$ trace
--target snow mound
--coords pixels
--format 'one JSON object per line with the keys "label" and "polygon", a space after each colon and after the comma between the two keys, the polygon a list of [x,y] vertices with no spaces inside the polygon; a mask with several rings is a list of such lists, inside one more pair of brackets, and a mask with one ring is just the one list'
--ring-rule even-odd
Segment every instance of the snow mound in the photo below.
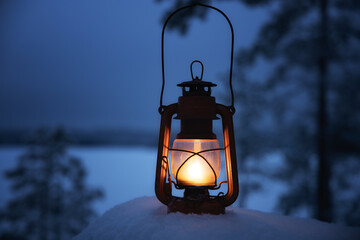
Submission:
{"label": "snow mound", "polygon": [[206,214],[202,215],[175,213],[167,214],[167,208],[163,205],[154,197],[141,197],[116,206],[108,211],[99,219],[87,227],[84,231],[74,238],[74,240],[121,240],[125,239],[130,240],[154,239],[158,240],[163,239],[185,240],[196,239],[231,239],[260,240],[264,239],[277,240],[305,240],[322,239],[331,240],[348,240],[352,239],[356,240],[360,239],[360,228],[353,228],[321,222],[316,220],[290,217],[230,207],[226,209],[226,214],[222,215],[212,215]]}

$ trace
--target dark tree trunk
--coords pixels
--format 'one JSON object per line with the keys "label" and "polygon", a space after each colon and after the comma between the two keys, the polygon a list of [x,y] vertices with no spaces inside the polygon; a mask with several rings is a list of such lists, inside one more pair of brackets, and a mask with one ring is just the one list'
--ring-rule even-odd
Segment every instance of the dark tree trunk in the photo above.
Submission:
{"label": "dark tree trunk", "polygon": [[246,144],[240,144],[240,148],[241,146],[242,148],[240,152],[240,160],[238,161],[239,167],[238,167],[240,175],[239,190],[239,194],[238,199],[239,207],[243,208],[247,207],[245,205],[246,200],[248,196],[248,183],[247,179],[248,177],[248,173],[245,169],[245,165],[246,155],[244,152],[245,151],[244,146]]}
{"label": "dark tree trunk", "polygon": [[327,156],[327,141],[326,137],[327,123],[326,111],[327,103],[326,93],[328,58],[328,29],[327,0],[320,0],[320,32],[319,47],[320,51],[319,58],[319,68],[318,103],[318,161],[319,159],[318,170],[317,195],[317,211],[316,216],[319,220],[331,222],[332,218],[332,204],[329,186],[331,170],[330,162]]}
{"label": "dark tree trunk", "polygon": [[[238,199],[239,207],[244,208],[246,207],[246,201],[248,197],[250,189],[249,188],[249,174],[248,170],[246,166],[246,160],[249,155],[248,140],[246,136],[240,136],[239,140],[240,156],[238,163],[238,169],[240,174],[239,177],[240,178],[239,185],[239,194]],[[248,129],[250,124],[248,123],[250,122],[248,114],[244,114],[242,117],[242,121],[243,121],[240,125],[242,130],[241,134],[245,134],[246,130],[247,129]]]}

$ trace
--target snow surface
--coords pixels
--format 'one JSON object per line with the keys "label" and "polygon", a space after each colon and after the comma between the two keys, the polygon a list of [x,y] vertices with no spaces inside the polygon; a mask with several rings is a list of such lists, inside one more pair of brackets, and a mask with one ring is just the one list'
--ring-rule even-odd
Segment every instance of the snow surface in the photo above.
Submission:
{"label": "snow surface", "polygon": [[277,240],[313,240],[317,239],[326,240],[360,240],[360,228],[353,228],[321,222],[316,220],[290,217],[231,207],[227,208],[225,215],[212,215],[206,214],[202,215],[175,213],[167,214],[167,210],[166,206],[161,204],[155,197],[141,197],[116,206],[108,211],[99,219],[87,227],[84,231],[74,238],[74,240],[114,240],[127,239],[131,240],[150,239],[172,239],[176,240],[203,239],[235,239],[258,240],[264,239]]}

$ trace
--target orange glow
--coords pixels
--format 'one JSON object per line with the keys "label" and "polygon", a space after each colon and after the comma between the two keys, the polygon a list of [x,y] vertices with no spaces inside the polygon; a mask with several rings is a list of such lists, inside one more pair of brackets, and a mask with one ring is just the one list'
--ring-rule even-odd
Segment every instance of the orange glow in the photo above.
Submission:
{"label": "orange glow", "polygon": [[[219,148],[219,143],[217,139],[176,139],[173,145],[173,149],[177,149],[186,150],[200,154],[201,156],[189,152],[177,151],[172,151],[171,166],[172,173],[175,178],[177,177],[177,184],[184,186],[214,186],[216,178],[220,175],[220,152],[219,150],[200,153],[199,152],[206,150]],[[203,159],[205,158],[208,162],[208,163]],[[208,165],[210,164],[212,168]]]}

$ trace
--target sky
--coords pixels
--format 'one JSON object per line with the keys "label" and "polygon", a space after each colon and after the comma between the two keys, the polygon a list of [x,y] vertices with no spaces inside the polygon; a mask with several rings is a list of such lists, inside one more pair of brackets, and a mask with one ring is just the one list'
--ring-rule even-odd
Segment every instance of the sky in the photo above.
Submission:
{"label": "sky", "polygon": [[[162,18],[171,3],[146,0],[130,1],[106,0],[55,0],[51,1],[45,0],[20,1],[2,0],[0,6],[0,129],[36,128],[42,126],[62,126],[74,129],[93,129],[110,128],[155,131],[159,128],[160,116],[157,111],[161,86],[161,42]],[[166,81],[164,99],[166,105],[176,102],[181,91],[175,84],[191,80],[189,68],[191,62],[196,59],[204,63],[204,80],[216,83],[220,86],[213,91],[219,102],[226,105],[230,105],[229,88],[221,79],[228,75],[230,56],[230,31],[221,15],[212,10],[205,21],[194,20],[188,33],[185,37],[174,31],[167,31],[165,38],[165,65]],[[237,2],[228,2],[214,5],[226,13],[234,25],[235,37],[235,49],[249,45],[254,39],[261,23],[267,18],[264,10],[248,9]]]}

